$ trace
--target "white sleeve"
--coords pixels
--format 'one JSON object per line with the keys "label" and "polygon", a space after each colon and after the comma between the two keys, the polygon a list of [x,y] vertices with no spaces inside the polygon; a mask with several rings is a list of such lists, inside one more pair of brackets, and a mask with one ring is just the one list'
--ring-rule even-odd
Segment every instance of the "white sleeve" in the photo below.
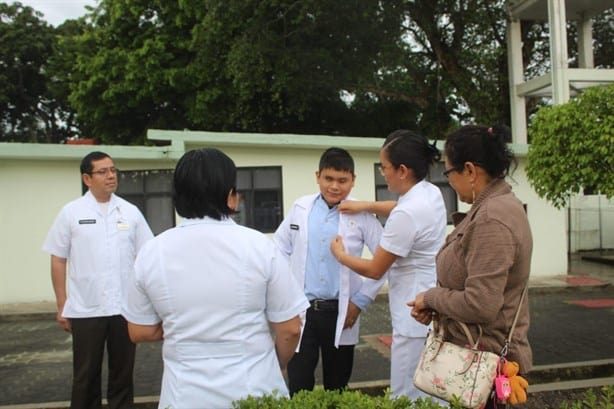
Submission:
{"label": "white sleeve", "polygon": [[58,215],[48,233],[42,248],[44,251],[52,255],[62,258],[68,258],[70,253],[71,237],[70,219],[66,207],[64,207]]}
{"label": "white sleeve", "polygon": [[400,257],[405,257],[410,253],[417,235],[416,223],[408,212],[395,208],[391,213],[386,222],[380,243],[380,246],[385,250]]}
{"label": "white sleeve", "polygon": [[153,234],[146,220],[140,211],[140,210],[136,209],[137,215],[136,236],[136,240],[135,247],[137,254],[144,244],[148,242],[152,237],[153,239]]}
{"label": "white sleeve", "polygon": [[286,258],[291,256],[293,249],[293,245],[291,227],[291,221],[293,218],[295,206],[294,204],[292,208],[286,217],[282,221],[282,222],[275,232],[273,238],[274,242],[277,247]]}
{"label": "white sleeve", "polygon": [[[364,226],[365,234],[364,240],[371,253],[374,254],[380,242],[383,232],[383,228],[379,220],[372,214],[365,214]],[[374,300],[381,288],[385,283],[387,279],[387,273],[378,280],[376,280],[369,278],[364,278],[359,293],[368,297],[372,300]]]}
{"label": "white sleeve", "polygon": [[384,230],[379,220],[373,214],[367,213],[364,218],[363,224],[364,228],[364,241],[367,246],[372,254],[374,254],[378,246],[379,246],[383,231]]}
{"label": "white sleeve", "polygon": [[308,301],[292,274],[288,271],[289,266],[285,258],[277,248],[272,248],[273,256],[271,262],[271,274],[267,284],[266,305],[266,311],[267,319],[271,322],[284,322],[304,312],[309,306]]}
{"label": "white sleeve", "polygon": [[122,314],[127,321],[141,325],[153,325],[159,323],[161,320],[154,308],[154,306],[149,297],[147,291],[143,278],[154,275],[157,264],[158,266],[154,242],[148,242],[139,253],[135,262],[135,270],[134,274],[130,275],[124,297],[123,303]]}

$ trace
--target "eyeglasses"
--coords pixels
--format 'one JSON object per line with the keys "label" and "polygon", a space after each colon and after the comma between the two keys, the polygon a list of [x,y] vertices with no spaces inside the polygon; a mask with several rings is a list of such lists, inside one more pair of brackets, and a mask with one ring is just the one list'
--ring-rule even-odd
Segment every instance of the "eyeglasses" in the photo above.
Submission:
{"label": "eyeglasses", "polygon": [[110,167],[112,168],[104,168],[94,171],[89,172],[90,175],[94,175],[95,174],[101,176],[105,176],[110,173],[114,175],[118,173],[118,169],[114,167]]}
{"label": "eyeglasses", "polygon": [[450,173],[454,171],[456,171],[461,170],[457,167],[453,167],[451,168],[446,170],[442,172],[442,175],[446,178],[448,178]]}

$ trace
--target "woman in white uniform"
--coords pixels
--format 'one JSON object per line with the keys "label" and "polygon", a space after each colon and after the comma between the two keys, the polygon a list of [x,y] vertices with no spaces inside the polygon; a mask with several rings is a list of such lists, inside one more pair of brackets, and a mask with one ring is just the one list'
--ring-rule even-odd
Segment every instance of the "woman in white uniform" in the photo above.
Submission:
{"label": "woman in white uniform", "polygon": [[331,242],[331,250],[339,262],[366,277],[378,279],[388,271],[390,312],[392,317],[393,337],[391,353],[391,392],[393,396],[405,395],[413,400],[429,396],[418,390],[413,383],[413,376],[429,328],[410,318],[410,309],[406,304],[418,293],[436,285],[435,257],[444,240],[446,225],[446,211],[440,189],[424,180],[431,166],[440,159],[440,153],[434,145],[430,145],[425,137],[415,132],[399,129],[388,135],[380,151],[380,170],[390,191],[400,195],[397,202],[361,202],[343,203],[338,207],[341,212],[369,211],[388,216],[380,242],[372,259],[364,259],[346,254],[342,238],[338,237]]}
{"label": "woman in white uniform", "polygon": [[202,149],[188,152],[181,158],[175,169],[173,198],[177,213],[185,219],[180,224],[149,241],[139,253],[135,265],[135,275],[128,288],[123,311],[133,343],[163,339],[164,370],[159,408],[230,408],[233,401],[249,396],[260,396],[277,390],[280,395],[288,394],[282,374],[298,343],[301,327],[299,315],[309,306],[303,292],[296,283],[284,258],[277,254],[273,241],[257,231],[236,224],[231,217],[237,205],[236,169],[232,160],[218,149]]}

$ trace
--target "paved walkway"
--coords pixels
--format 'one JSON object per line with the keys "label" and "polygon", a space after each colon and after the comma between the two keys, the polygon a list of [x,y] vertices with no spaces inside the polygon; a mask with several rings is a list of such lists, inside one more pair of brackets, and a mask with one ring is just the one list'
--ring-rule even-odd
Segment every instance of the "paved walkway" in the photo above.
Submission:
{"label": "paved walkway", "polygon": [[[531,280],[529,296],[532,320],[529,336],[534,352],[534,364],[539,368],[583,362],[605,361],[614,362],[614,266],[601,263],[573,260],[568,276]],[[67,407],[70,394],[71,376],[71,337],[56,327],[53,303],[16,304],[0,306],[0,394],[0,409],[15,408],[48,408]],[[351,382],[352,386],[387,384],[389,377],[389,343],[391,331],[386,293],[378,297],[362,317],[361,340],[356,349],[355,365]],[[161,343],[149,343],[138,345],[135,370],[135,394],[140,401],[154,401],[159,394],[162,371]]]}

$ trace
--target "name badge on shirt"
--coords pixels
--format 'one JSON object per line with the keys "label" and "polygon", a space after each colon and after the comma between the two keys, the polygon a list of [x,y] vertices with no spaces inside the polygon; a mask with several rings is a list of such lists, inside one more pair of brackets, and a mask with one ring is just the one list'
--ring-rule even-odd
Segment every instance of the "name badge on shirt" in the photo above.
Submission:
{"label": "name badge on shirt", "polygon": [[290,224],[290,229],[293,230],[299,230],[299,225],[295,224]]}
{"label": "name badge on shirt", "polygon": [[117,225],[117,229],[120,230],[129,230],[130,226],[128,223],[120,222],[118,222]]}
{"label": "name badge on shirt", "polygon": [[80,224],[96,224],[96,220],[94,219],[82,219],[77,222]]}

